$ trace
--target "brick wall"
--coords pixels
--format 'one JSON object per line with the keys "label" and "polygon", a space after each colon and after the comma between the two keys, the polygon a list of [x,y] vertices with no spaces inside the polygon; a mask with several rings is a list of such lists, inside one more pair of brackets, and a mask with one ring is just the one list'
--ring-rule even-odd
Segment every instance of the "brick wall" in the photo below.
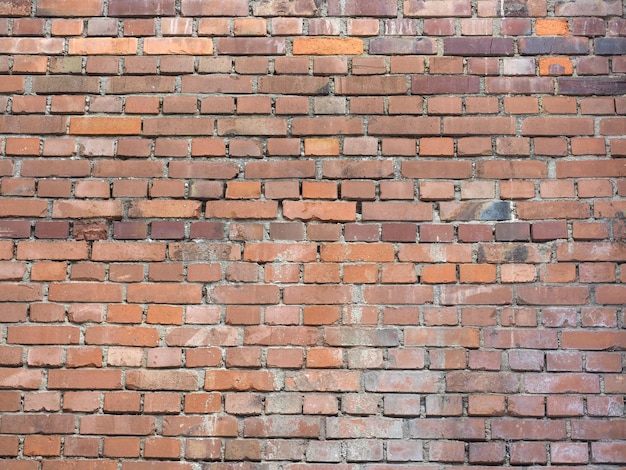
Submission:
{"label": "brick wall", "polygon": [[453,469],[468,466],[615,469],[626,464],[625,369],[626,243],[626,21],[621,0],[0,0],[0,436],[0,467],[9,470],[262,470]]}

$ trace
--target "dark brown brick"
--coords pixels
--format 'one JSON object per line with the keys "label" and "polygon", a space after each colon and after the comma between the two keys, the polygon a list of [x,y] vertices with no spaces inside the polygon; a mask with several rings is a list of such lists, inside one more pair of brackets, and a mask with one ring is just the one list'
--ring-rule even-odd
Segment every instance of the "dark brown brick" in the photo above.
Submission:
{"label": "dark brown brick", "polygon": [[181,221],[155,221],[151,223],[150,232],[152,239],[166,239],[177,240],[185,238],[185,224]]}
{"label": "dark brown brick", "polygon": [[224,238],[224,232],[225,224],[222,222],[195,222],[191,224],[190,231],[190,239],[203,239],[220,240]]}
{"label": "dark brown brick", "polygon": [[559,92],[564,95],[620,95],[626,93],[626,78],[616,77],[574,77],[568,78],[564,77],[558,79]]}
{"label": "dark brown brick", "polygon": [[415,95],[450,94],[475,94],[480,92],[480,81],[479,77],[473,76],[413,76],[411,79],[411,93]]}
{"label": "dark brown brick", "polygon": [[377,224],[346,224],[344,230],[344,237],[346,241],[377,241],[380,239],[379,232],[381,227]]}
{"label": "dark brown brick", "polygon": [[131,240],[136,239],[145,239],[147,236],[147,222],[114,222],[113,238],[118,239],[127,239]]}
{"label": "dark brown brick", "polygon": [[217,41],[217,49],[219,54],[244,55],[284,55],[286,47],[284,39],[278,38],[219,38]]}
{"label": "dark brown brick", "polygon": [[542,222],[536,222],[532,224],[532,239],[536,241],[545,241],[568,237],[568,232],[567,223],[564,221],[546,221]]}
{"label": "dark brown brick", "polygon": [[386,37],[384,38],[375,38],[370,40],[369,47],[370,54],[390,55],[415,55],[420,54],[427,55],[436,54],[437,50],[437,41],[431,38],[417,38],[413,39],[403,38],[392,38]]}
{"label": "dark brown brick", "polygon": [[304,224],[300,222],[287,222],[283,223],[277,222],[271,222],[270,225],[270,238],[274,240],[304,240]]}
{"label": "dark brown brick", "polygon": [[414,224],[382,224],[382,241],[405,242],[415,242],[417,234],[417,226]]}
{"label": "dark brown brick", "polygon": [[571,31],[573,35],[578,36],[603,36],[606,32],[606,28],[604,19],[591,17],[589,18],[574,18],[572,21],[572,27]]}
{"label": "dark brown brick", "polygon": [[514,222],[512,223],[497,223],[495,226],[495,231],[496,241],[525,241],[530,240],[530,223],[522,222]]}
{"label": "dark brown brick", "polygon": [[70,227],[70,223],[66,221],[40,221],[35,224],[35,236],[38,238],[65,239],[69,237]]}

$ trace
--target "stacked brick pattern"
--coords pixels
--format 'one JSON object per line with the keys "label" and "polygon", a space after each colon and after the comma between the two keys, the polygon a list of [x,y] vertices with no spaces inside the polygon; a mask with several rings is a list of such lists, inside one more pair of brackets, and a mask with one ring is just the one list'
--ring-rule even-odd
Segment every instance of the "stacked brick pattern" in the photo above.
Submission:
{"label": "stacked brick pattern", "polygon": [[7,470],[396,469],[442,470],[468,466],[615,469],[626,464],[625,374],[626,232],[626,24],[622,0],[0,0],[0,411],[0,466]]}

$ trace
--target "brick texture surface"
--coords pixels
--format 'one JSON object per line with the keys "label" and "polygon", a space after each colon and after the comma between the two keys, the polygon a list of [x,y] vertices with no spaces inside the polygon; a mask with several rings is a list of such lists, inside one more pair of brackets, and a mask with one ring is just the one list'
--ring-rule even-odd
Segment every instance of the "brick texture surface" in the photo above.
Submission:
{"label": "brick texture surface", "polygon": [[0,0],[0,468],[8,470],[455,470],[464,467],[616,470],[626,466],[626,66],[626,9],[620,0]]}

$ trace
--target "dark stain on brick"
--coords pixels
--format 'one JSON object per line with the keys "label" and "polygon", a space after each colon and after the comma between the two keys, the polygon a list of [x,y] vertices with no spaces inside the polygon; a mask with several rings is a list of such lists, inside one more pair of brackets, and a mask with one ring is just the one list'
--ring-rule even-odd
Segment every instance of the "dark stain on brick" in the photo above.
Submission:
{"label": "dark stain on brick", "polygon": [[73,235],[76,240],[105,240],[108,238],[107,229],[107,223],[103,222],[75,222],[73,228]]}
{"label": "dark stain on brick", "polygon": [[563,95],[602,95],[606,96],[621,95],[626,93],[626,77],[572,77],[570,78],[558,78],[558,85],[559,93]]}
{"label": "dark stain on brick", "polygon": [[508,0],[504,2],[504,17],[528,17],[529,13],[527,2],[527,0]]}
{"label": "dark stain on brick", "polygon": [[511,203],[507,201],[498,201],[490,203],[481,211],[479,215],[478,220],[494,220],[492,221],[501,220],[511,220]]}
{"label": "dark stain on brick", "polygon": [[522,263],[527,261],[528,255],[528,248],[524,245],[520,245],[513,248],[505,254],[505,262]]}

